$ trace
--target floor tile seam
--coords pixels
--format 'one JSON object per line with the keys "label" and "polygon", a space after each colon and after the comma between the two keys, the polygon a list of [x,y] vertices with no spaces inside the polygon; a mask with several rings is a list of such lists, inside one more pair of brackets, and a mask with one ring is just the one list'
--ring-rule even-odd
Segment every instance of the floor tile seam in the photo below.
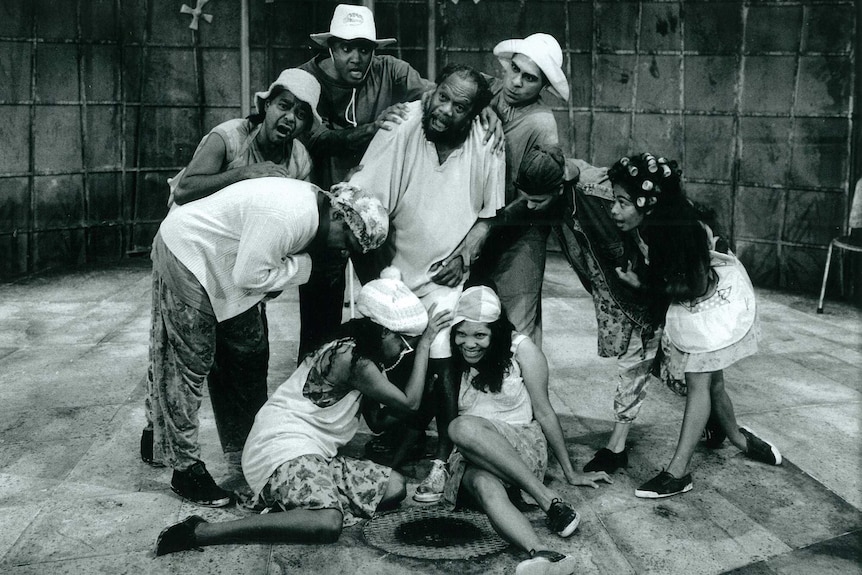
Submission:
{"label": "floor tile seam", "polygon": [[[85,409],[103,407],[116,407],[117,409],[110,417],[107,421],[106,425],[110,425],[116,416],[118,411],[128,404],[130,400],[128,398],[120,401],[101,403],[74,405],[53,405],[50,407],[40,408],[41,411],[76,409]],[[5,408],[0,411],[0,417],[10,412],[20,414],[21,410],[16,408],[7,410]],[[12,443],[29,443],[27,442],[9,442]],[[71,436],[64,436],[65,439]],[[0,386],[2,386],[2,381],[0,381]],[[3,394],[0,394],[1,399]],[[2,441],[0,445],[4,444]]]}
{"label": "floor tile seam", "polygon": [[[152,544],[150,549],[136,549],[113,553],[106,553],[66,556],[54,559],[30,561],[25,563],[11,562],[6,562],[5,558],[9,556],[14,547],[0,560],[0,568],[18,568],[34,566],[39,566],[60,565],[64,563],[101,558],[117,557],[126,556],[132,554],[143,554],[150,555],[152,559],[156,559],[155,552],[155,544]],[[48,573],[51,571],[43,571]]]}
{"label": "floor tile seam", "polygon": [[862,534],[862,527],[856,529],[852,529],[843,533],[829,537],[823,539],[818,541],[807,544],[796,549],[794,551],[807,549],[810,547],[821,544],[855,534]]}
{"label": "floor tile seam", "polygon": [[[840,354],[836,354],[829,351],[814,350],[810,352],[801,352],[804,354],[821,355],[842,365],[848,368],[862,371],[862,365],[858,365],[846,359]],[[796,360],[801,354],[797,353],[768,353],[757,354],[759,355],[783,357],[804,367],[808,367],[801,358]],[[824,376],[830,379],[833,379],[829,376]]]}
{"label": "floor tile seam", "polygon": [[[581,505],[586,504],[589,508],[601,527],[602,531],[604,532],[618,554],[629,568],[631,572],[637,574],[637,570],[630,560],[627,554],[619,546],[614,538],[613,533],[609,530],[601,512],[597,508],[592,505],[592,500],[583,499],[580,503]],[[593,557],[591,553],[589,557]],[[607,514],[612,515],[613,513]]]}
{"label": "floor tile seam", "polygon": [[853,405],[862,406],[862,394],[859,394],[861,399],[853,400],[849,400],[826,402],[822,402],[798,405],[790,405],[763,410],[753,411],[746,410],[736,407],[735,408],[737,415],[741,414],[748,415],[759,415],[778,414],[782,412],[795,411],[806,409],[826,407],[840,407]]}

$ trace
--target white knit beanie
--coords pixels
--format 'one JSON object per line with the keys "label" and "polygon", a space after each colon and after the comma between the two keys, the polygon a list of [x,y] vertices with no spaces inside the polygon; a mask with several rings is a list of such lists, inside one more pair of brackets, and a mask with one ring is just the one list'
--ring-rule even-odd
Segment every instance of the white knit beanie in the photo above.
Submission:
{"label": "white knit beanie", "polygon": [[362,287],[356,302],[357,310],[364,316],[393,332],[409,336],[417,336],[422,334],[426,328],[428,323],[427,311],[417,296],[400,280],[401,274],[397,268],[389,267],[382,271],[380,279],[370,281]]}

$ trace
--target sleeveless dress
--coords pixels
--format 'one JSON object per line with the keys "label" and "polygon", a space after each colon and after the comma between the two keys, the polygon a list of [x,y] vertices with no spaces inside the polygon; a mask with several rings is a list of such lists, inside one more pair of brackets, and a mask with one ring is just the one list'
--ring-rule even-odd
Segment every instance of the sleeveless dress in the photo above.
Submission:
{"label": "sleeveless dress", "polygon": [[734,255],[710,251],[710,265],[719,278],[716,287],[706,298],[670,305],[662,341],[662,348],[665,354],[662,364],[663,375],[668,375],[676,379],[682,379],[685,373],[711,372],[723,369],[742,359],[757,352],[759,335],[759,327],[754,290],[745,268]]}
{"label": "sleeveless dress", "polygon": [[[504,376],[501,389],[498,393],[484,392],[473,387],[470,382],[476,373],[473,368],[462,376],[459,394],[458,410],[460,415],[470,415],[483,418],[489,421],[502,436],[510,443],[527,466],[536,477],[542,480],[546,472],[548,459],[547,442],[540,425],[533,417],[533,412],[529,393],[523,381],[520,366],[514,356],[518,347],[527,337],[521,334],[513,334],[511,347],[513,355],[509,369]],[[468,463],[456,447],[449,458],[447,465],[450,475],[444,487],[443,501],[450,509],[455,506],[462,479]]]}

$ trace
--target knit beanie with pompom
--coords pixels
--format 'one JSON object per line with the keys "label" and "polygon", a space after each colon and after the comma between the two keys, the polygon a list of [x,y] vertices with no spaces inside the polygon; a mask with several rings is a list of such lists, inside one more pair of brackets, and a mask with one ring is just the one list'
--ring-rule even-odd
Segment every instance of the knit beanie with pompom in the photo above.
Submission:
{"label": "knit beanie with pompom", "polygon": [[369,318],[376,323],[394,332],[408,336],[417,336],[422,334],[426,328],[428,323],[427,311],[419,299],[401,280],[401,271],[391,266],[383,270],[380,278],[369,282],[362,287],[356,302],[357,310],[364,316]]}

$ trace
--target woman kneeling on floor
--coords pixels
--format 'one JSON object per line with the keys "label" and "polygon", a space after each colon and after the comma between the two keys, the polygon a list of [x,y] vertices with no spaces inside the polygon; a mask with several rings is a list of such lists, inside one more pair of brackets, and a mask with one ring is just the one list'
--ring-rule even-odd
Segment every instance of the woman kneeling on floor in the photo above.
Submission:
{"label": "woman kneeling on floor", "polygon": [[[227,522],[211,523],[195,515],[162,531],[157,540],[156,556],[211,545],[239,543],[335,542],[343,529],[373,515],[375,511],[396,506],[406,495],[404,477],[393,470],[369,461],[352,459],[336,453],[352,439],[358,430],[360,401],[363,395],[390,407],[406,411],[417,410],[422,397],[431,342],[451,316],[445,312],[428,314],[419,299],[400,280],[398,271],[391,268],[386,277],[367,283],[357,298],[357,308],[365,317],[342,324],[340,335],[307,356],[293,374],[274,393],[258,413],[244,448],[242,462],[243,472],[256,497],[256,504],[272,512]],[[403,391],[388,381],[387,373],[415,348],[413,371]]]}
{"label": "woman kneeling on floor", "polygon": [[516,333],[504,313],[496,293],[488,286],[473,286],[464,291],[455,310],[451,338],[456,375],[460,374],[458,417],[448,426],[449,434],[456,447],[448,461],[449,478],[444,489],[444,500],[450,505],[478,506],[487,514],[495,530],[505,539],[531,555],[515,568],[518,575],[566,575],[574,571],[574,557],[549,550],[539,538],[530,523],[509,496],[521,505],[520,489],[529,494],[546,514],[549,528],[563,538],[570,536],[579,525],[579,514],[553,490],[543,484],[547,463],[548,444],[560,464],[568,484],[596,487],[598,481],[612,482],[605,472],[575,473],[568,455],[559,419],[549,402],[547,361],[540,349],[526,336]]}

